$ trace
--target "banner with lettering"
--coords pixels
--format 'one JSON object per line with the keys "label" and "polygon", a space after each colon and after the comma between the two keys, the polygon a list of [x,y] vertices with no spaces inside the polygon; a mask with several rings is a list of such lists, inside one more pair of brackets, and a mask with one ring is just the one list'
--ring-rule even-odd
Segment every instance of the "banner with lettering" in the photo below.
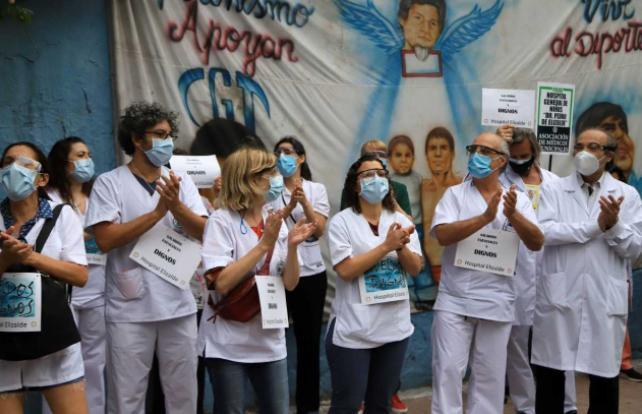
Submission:
{"label": "banner with lettering", "polygon": [[[617,176],[642,189],[642,156],[635,140],[642,135],[642,0],[144,0],[118,0],[112,3],[113,49],[116,77],[116,103],[118,111],[137,100],[154,100],[182,114],[178,146],[187,149],[198,127],[213,117],[230,117],[255,130],[270,148],[283,135],[295,135],[305,144],[314,180],[326,184],[333,209],[336,213],[346,170],[358,156],[363,143],[374,138],[392,144],[389,167],[395,179],[406,185],[418,230],[427,230],[436,204],[447,187],[460,182],[465,173],[465,147],[479,132],[491,128],[482,126],[482,88],[535,91],[539,82],[575,85],[573,108],[569,108],[574,132],[590,126],[601,126],[612,131],[619,143],[614,165]],[[422,231],[428,271],[410,286],[411,294],[420,304],[434,297],[433,279],[439,279],[441,247]],[[556,155],[542,159],[541,164],[564,176],[572,170],[571,155]],[[549,135],[564,133],[553,128]]]}

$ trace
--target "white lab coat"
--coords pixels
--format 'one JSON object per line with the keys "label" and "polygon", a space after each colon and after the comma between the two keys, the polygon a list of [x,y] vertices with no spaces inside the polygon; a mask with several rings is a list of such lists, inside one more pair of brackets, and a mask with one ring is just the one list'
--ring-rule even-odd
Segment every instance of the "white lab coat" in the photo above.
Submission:
{"label": "white lab coat", "polygon": [[[540,208],[540,225],[545,235],[545,246],[541,266],[541,274],[538,280],[531,363],[555,369],[578,371],[609,378],[618,375],[628,310],[628,286],[626,281],[631,260],[639,256],[642,249],[642,203],[639,195],[633,187],[616,180],[609,174],[604,174],[600,180],[600,186],[590,206],[576,173],[545,186],[542,196],[546,199]],[[610,195],[616,198],[624,196],[617,224],[604,233],[596,222],[600,213],[599,197]]]}

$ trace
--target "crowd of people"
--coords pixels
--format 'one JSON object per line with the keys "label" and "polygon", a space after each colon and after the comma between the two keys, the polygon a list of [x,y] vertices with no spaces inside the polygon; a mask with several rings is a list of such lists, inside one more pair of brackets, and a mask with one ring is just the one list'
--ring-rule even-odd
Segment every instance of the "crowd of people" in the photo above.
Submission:
{"label": "crowd of people", "polygon": [[[162,401],[150,412],[203,413],[204,375],[210,376],[216,414],[245,413],[251,387],[259,413],[286,414],[290,406],[285,329],[265,327],[257,280],[268,275],[281,277],[296,341],[296,412],[318,414],[320,403],[320,347],[324,342],[332,384],[330,414],[404,412],[404,405],[397,395],[409,340],[414,331],[407,282],[427,268],[440,280],[432,328],[432,414],[463,413],[462,381],[470,370],[466,413],[503,413],[506,383],[518,414],[563,414],[575,411],[574,372],[590,375],[589,413],[618,413],[618,383],[631,290],[632,263],[642,254],[642,204],[638,191],[609,174],[618,143],[609,131],[593,126],[578,131],[573,149],[575,172],[562,179],[539,165],[540,149],[533,131],[505,126],[472,139],[467,147],[467,177],[446,172],[427,181],[412,170],[415,148],[408,136],[395,136],[388,145],[378,140],[367,141],[346,174],[339,212],[332,216],[326,188],[310,169],[305,147],[297,137],[286,136],[269,149],[260,138],[235,121],[215,118],[200,128],[191,145],[190,155],[215,155],[223,170],[209,188],[197,188],[189,175],[171,169],[178,115],[150,102],[127,106],[120,118],[117,139],[129,162],[97,176],[90,147],[78,136],[56,141],[48,156],[32,142],[14,142],[5,147],[0,160],[0,180],[7,198],[0,203],[0,317],[34,316],[40,329],[17,331],[0,324],[0,413],[23,413],[25,391],[40,390],[52,413],[142,413],[150,409],[149,395]],[[149,238],[149,234],[177,234],[202,243],[199,266],[186,290],[140,262],[141,240],[159,250],[166,238]],[[336,285],[327,331],[321,332],[328,279],[320,245],[327,242]],[[446,129],[439,129],[426,140],[426,153],[454,153],[454,140]],[[419,195],[439,187],[439,197],[431,202],[429,227],[417,213],[425,204]],[[430,170],[443,170],[439,156]]]}

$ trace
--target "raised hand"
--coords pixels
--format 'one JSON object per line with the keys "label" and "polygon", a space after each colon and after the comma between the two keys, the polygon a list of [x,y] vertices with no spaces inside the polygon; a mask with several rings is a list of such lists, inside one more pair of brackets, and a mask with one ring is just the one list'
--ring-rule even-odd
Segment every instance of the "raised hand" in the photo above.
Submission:
{"label": "raised hand", "polygon": [[509,219],[512,217],[516,210],[517,196],[516,187],[513,183],[510,187],[508,192],[503,197],[504,201],[503,210],[505,216]]}
{"label": "raised hand", "polygon": [[600,209],[600,213],[598,217],[598,223],[602,231],[606,231],[612,227],[617,223],[619,215],[620,207],[625,197],[621,196],[617,199],[610,195],[607,197],[601,196],[599,201]]}
{"label": "raised hand", "polygon": [[156,191],[159,193],[160,197],[166,205],[168,209],[172,209],[176,204],[180,202],[179,193],[180,195],[180,183],[181,179],[175,175],[173,171],[170,170],[169,177],[162,176],[157,180],[156,185]]}
{"label": "raised hand", "polygon": [[292,247],[297,246],[304,241],[310,237],[314,232],[316,228],[316,223],[308,223],[303,219],[297,222],[293,228],[289,231],[288,236],[288,246]]}
{"label": "raised hand", "polygon": [[483,214],[483,216],[486,220],[486,221],[490,222],[494,220],[497,214],[498,206],[501,198],[502,192],[499,188],[492,196],[490,200],[489,200],[487,204],[487,208]]}
{"label": "raised hand", "polygon": [[405,244],[409,242],[409,235],[407,231],[398,223],[393,223],[388,229],[385,241],[384,240],[383,244],[387,251],[392,251],[401,249]]}
{"label": "raised hand", "polygon": [[283,214],[281,210],[274,212],[269,212],[264,226],[263,234],[261,238],[260,242],[265,244],[272,249],[278,238],[279,232],[282,224],[283,218]]}
{"label": "raised hand", "polygon": [[15,238],[9,233],[3,230],[0,234],[0,240],[2,240],[2,249],[0,252],[0,256],[5,264],[9,265],[23,263],[29,259],[33,252],[32,246]]}
{"label": "raised hand", "polygon": [[497,128],[496,133],[498,135],[508,143],[512,143],[514,127],[510,125],[509,125],[504,124]]}

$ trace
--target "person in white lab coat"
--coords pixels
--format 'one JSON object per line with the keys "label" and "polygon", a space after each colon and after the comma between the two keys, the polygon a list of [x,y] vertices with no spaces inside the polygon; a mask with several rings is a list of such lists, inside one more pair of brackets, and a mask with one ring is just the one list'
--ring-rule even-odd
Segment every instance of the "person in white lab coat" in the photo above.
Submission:
{"label": "person in white lab coat", "polygon": [[612,158],[618,144],[608,132],[598,129],[587,129],[578,136],[574,149],[576,172],[556,182],[543,192],[545,198],[540,215],[542,228],[546,237],[541,273],[538,283],[531,362],[536,366],[537,389],[536,412],[550,414],[562,413],[564,398],[564,370],[573,370],[589,374],[591,384],[589,394],[589,413],[618,413],[618,377],[628,309],[628,293],[627,276],[631,261],[642,253],[642,201],[634,188],[615,179],[604,170],[606,165]]}
{"label": "person in white lab coat", "polygon": [[[515,303],[515,317],[508,342],[507,379],[510,396],[518,414],[535,414],[535,379],[530,365],[529,340],[535,304],[536,266],[536,260],[540,252],[530,254],[518,262],[517,275],[527,275],[523,277],[515,277],[516,298]],[[557,175],[543,168],[539,164],[541,149],[533,130],[524,128],[517,128],[507,125],[499,128],[497,133],[508,142],[510,154],[509,165],[504,171],[501,177],[502,184],[507,187],[515,185],[517,190],[528,196],[537,214],[540,201],[541,188],[544,182],[550,182],[559,179]]]}
{"label": "person in white lab coat", "polygon": [[[535,213],[528,198],[512,186],[508,189],[503,188],[499,177],[508,160],[509,155],[508,144],[497,135],[486,133],[480,135],[467,149],[469,155],[468,170],[471,178],[458,185],[448,188],[437,206],[430,231],[445,248],[442,260],[442,276],[436,303],[432,332],[433,366],[433,389],[432,414],[455,414],[463,412],[462,383],[470,355],[472,374],[468,394],[468,413],[502,413],[507,344],[515,314],[516,288],[514,278],[528,276],[519,274],[509,277],[481,270],[459,267],[454,260],[461,243],[481,230],[515,232],[516,236],[500,233],[506,237],[515,237],[519,242],[516,258],[518,265],[527,255],[527,249],[538,251],[543,243],[543,234],[538,228]],[[472,252],[484,251],[482,246]]]}
{"label": "person in white lab coat", "polygon": [[132,158],[131,162],[99,176],[95,181],[90,198],[85,225],[93,230],[99,248],[108,254],[105,293],[106,307],[108,413],[143,413],[149,374],[155,352],[158,358],[161,381],[164,390],[166,412],[171,413],[196,413],[197,384],[196,327],[196,305],[190,290],[182,289],[146,269],[129,257],[140,237],[152,230],[172,230],[197,239],[202,237],[207,214],[195,185],[189,176],[169,171],[165,166],[172,156],[173,138],[176,133],[176,114],[165,110],[157,104],[137,103],[125,109],[118,128],[118,138],[121,146]]}

